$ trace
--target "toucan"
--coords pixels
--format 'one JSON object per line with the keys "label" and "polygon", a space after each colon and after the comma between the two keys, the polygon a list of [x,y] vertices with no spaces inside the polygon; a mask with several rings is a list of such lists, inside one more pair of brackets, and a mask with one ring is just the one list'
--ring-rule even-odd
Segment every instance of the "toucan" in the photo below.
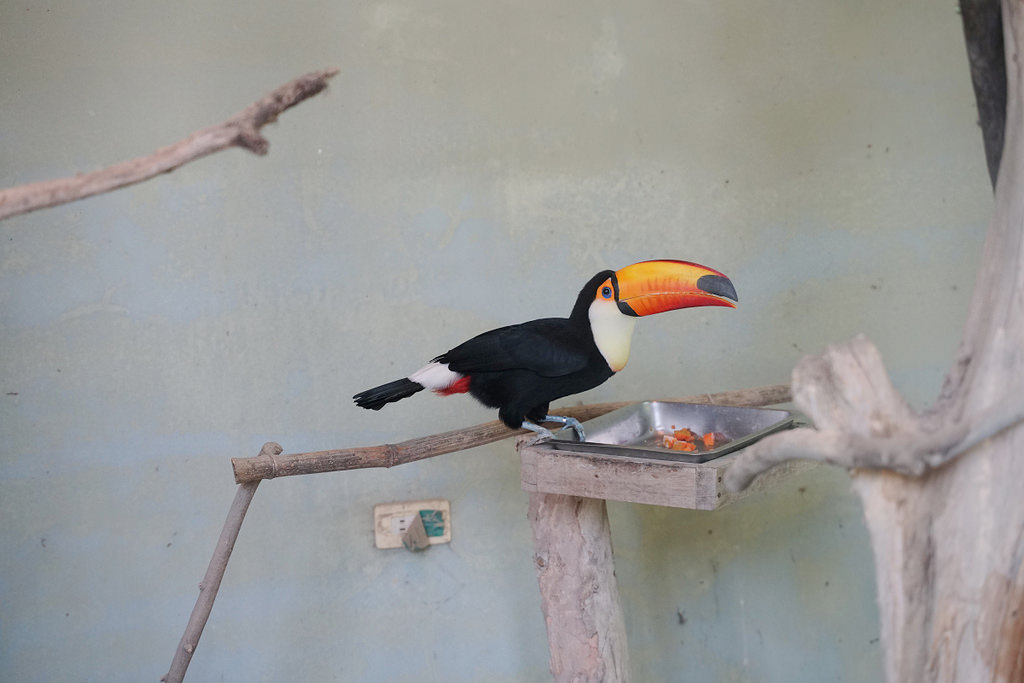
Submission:
{"label": "toucan", "polygon": [[526,428],[545,438],[553,434],[539,423],[552,422],[574,430],[580,442],[586,439],[584,430],[577,419],[547,414],[551,401],[599,386],[626,365],[636,318],[687,307],[710,306],[735,307],[738,298],[732,282],[721,272],[696,263],[677,260],[653,260],[637,263],[618,270],[603,270],[592,277],[583,287],[568,318],[545,318],[486,331],[438,356],[407,377],[358,393],[352,398],[359,407],[376,410],[428,388],[443,396],[467,392],[486,406],[498,409],[498,418],[511,429]]}

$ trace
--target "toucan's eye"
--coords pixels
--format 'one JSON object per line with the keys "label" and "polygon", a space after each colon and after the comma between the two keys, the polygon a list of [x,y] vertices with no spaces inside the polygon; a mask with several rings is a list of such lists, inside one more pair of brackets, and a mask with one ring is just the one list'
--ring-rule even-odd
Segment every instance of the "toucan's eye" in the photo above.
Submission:
{"label": "toucan's eye", "polygon": [[602,297],[606,299],[610,299],[613,293],[611,286],[604,286],[601,291]]}

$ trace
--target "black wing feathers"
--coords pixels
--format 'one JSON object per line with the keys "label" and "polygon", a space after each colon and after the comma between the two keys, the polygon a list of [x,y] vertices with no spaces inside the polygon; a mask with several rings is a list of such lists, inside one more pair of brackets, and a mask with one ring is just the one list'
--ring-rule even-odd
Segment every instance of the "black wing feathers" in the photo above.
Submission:
{"label": "black wing feathers", "polygon": [[457,346],[434,360],[448,365],[450,369],[461,374],[502,371],[516,369],[527,369],[544,376],[554,377],[569,374],[583,369],[588,361],[590,348],[593,343],[569,319],[549,318],[500,328],[483,333]]}

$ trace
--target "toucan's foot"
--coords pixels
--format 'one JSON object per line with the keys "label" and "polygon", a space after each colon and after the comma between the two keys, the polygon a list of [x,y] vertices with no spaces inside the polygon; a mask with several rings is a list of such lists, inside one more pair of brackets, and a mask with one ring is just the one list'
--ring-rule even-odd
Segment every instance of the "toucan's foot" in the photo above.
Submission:
{"label": "toucan's foot", "polygon": [[562,424],[563,426],[560,431],[570,428],[575,432],[578,441],[582,442],[586,440],[584,429],[580,421],[575,418],[562,416],[546,415],[544,420],[548,422],[557,422]]}
{"label": "toucan's foot", "polygon": [[535,432],[536,436],[528,440],[525,444],[525,446],[531,446],[537,443],[553,439],[554,435],[551,431],[544,427],[528,421],[524,420],[521,426],[526,429]]}

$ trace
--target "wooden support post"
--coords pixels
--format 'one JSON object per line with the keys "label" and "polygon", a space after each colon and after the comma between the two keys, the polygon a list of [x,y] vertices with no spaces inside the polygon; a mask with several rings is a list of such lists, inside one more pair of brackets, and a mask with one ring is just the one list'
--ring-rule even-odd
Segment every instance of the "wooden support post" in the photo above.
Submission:
{"label": "wooden support post", "polygon": [[624,682],[629,680],[626,632],[615,575],[609,522],[605,500],[556,494],[531,493],[529,511],[535,551],[534,559],[537,571],[550,651],[550,670],[556,682]]}
{"label": "wooden support post", "polygon": [[606,499],[709,511],[713,511],[755,491],[762,491],[814,465],[806,463],[792,463],[759,480],[743,494],[726,493],[722,480],[737,454],[729,454],[706,463],[693,463],[587,452],[561,451],[551,442],[532,443],[524,436],[516,443],[520,451],[522,488],[530,494],[529,517],[533,535],[534,554],[550,651],[550,670],[556,682],[629,682],[627,636],[617,587]]}

